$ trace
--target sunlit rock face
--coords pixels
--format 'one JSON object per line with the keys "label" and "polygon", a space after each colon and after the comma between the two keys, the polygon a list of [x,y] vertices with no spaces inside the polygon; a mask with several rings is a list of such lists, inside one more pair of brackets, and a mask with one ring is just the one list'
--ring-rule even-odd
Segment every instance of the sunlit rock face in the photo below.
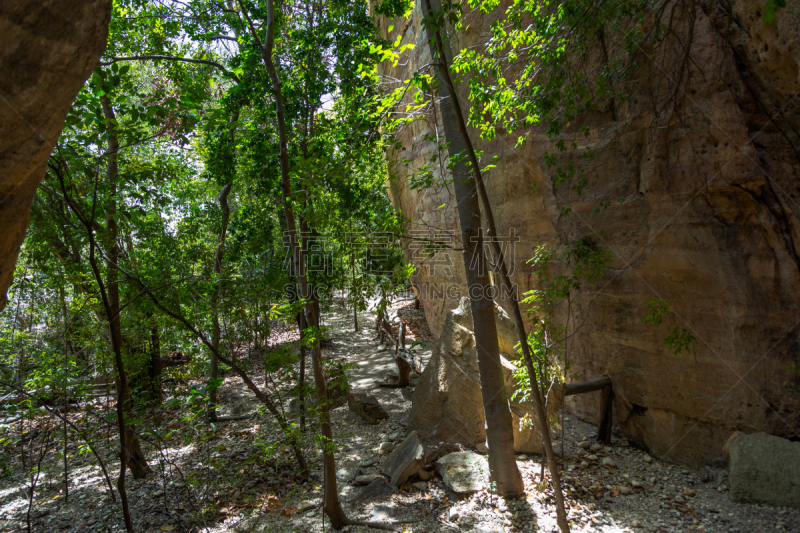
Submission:
{"label": "sunlit rock face", "polygon": [[111,0],[11,0],[0,3],[0,311],[6,306],[6,291],[12,282],[16,260],[30,220],[30,210],[35,191],[44,175],[48,157],[56,142],[71,104],[97,62],[106,44],[111,7]]}
{"label": "sunlit rock face", "polygon": [[[522,292],[538,287],[532,268],[526,263],[536,246],[590,237],[613,258],[598,284],[585,283],[571,302],[569,356],[580,380],[609,375],[615,390],[614,417],[622,433],[666,460],[690,464],[724,461],[721,447],[734,430],[761,431],[785,437],[795,436],[800,423],[800,393],[783,385],[793,379],[787,366],[800,363],[800,224],[800,78],[800,5],[795,3],[778,12],[775,25],[763,26],[760,9],[763,3],[750,0],[728,3],[698,2],[690,18],[689,2],[674,9],[673,28],[683,38],[689,34],[690,19],[694,19],[686,61],[676,41],[660,47],[651,60],[644,51],[630,59],[615,34],[600,36],[585,70],[590,77],[599,75],[604,56],[631,64],[631,72],[615,89],[628,99],[605,100],[593,111],[570,124],[566,141],[597,147],[596,159],[587,165],[578,154],[565,159],[592,172],[581,196],[567,183],[553,190],[554,171],[543,167],[544,153],[557,150],[540,128],[520,150],[509,139],[481,140],[473,130],[471,136],[485,163],[498,155],[497,167],[484,177],[500,234],[519,237],[513,251],[513,280]],[[400,133],[403,148],[389,152],[390,192],[396,209],[412,222],[409,230],[420,236],[434,229],[454,232],[450,245],[459,248],[458,220],[452,186],[412,187],[409,176],[436,153],[436,146],[424,138],[443,134],[438,108]],[[462,257],[457,250],[426,258],[420,246],[404,241],[406,257],[418,265],[415,279],[431,327],[438,335],[447,314],[466,293]],[[381,35],[417,45],[394,66],[384,64],[381,74],[403,80],[430,61],[418,3],[410,21],[379,19]],[[465,7],[467,31],[453,40],[454,48],[481,47],[487,40],[491,19]],[[670,324],[691,329],[698,341],[692,350],[675,355],[664,343]],[[659,327],[643,323],[647,301],[654,297],[667,299],[676,312]],[[596,420],[600,392],[567,398],[567,407],[585,419]],[[460,86],[462,104],[467,102],[467,88]],[[588,139],[579,130],[584,124],[591,129]],[[566,304],[560,308],[560,320],[566,320]],[[569,205],[573,213],[562,217],[562,210]]]}

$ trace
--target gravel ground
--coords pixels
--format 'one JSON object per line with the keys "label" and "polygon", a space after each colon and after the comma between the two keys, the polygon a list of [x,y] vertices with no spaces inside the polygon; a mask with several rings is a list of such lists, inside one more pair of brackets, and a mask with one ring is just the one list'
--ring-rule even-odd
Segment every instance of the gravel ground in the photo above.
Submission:
{"label": "gravel ground", "polygon": [[[322,532],[331,529],[319,506],[321,495],[321,462],[315,443],[308,443],[305,450],[313,471],[310,477],[295,476],[291,453],[279,446],[268,455],[266,448],[277,440],[277,428],[267,415],[221,424],[213,437],[201,441],[199,430],[175,429],[175,437],[157,447],[152,443],[143,446],[156,473],[141,481],[128,480],[128,491],[136,531],[212,531]],[[347,373],[352,389],[376,396],[391,418],[371,427],[342,405],[331,412],[336,445],[339,490],[345,512],[353,520],[374,520],[395,523],[399,531],[418,533],[440,531],[498,532],[511,531],[556,531],[554,503],[549,488],[539,493],[540,457],[519,455],[517,461],[527,488],[525,499],[505,501],[485,492],[463,497],[446,489],[438,477],[408,491],[371,499],[358,498],[365,489],[355,484],[355,475],[376,473],[387,448],[402,441],[413,389],[392,389],[375,386],[396,368],[389,352],[379,350],[372,328],[353,333],[352,314],[338,308],[326,317],[332,345],[325,350],[325,357],[357,365]],[[564,418],[564,455],[561,469],[573,531],[622,532],[727,532],[800,531],[800,510],[730,503],[725,469],[692,469],[660,462],[618,437],[607,447],[594,444],[595,427],[569,415]],[[62,531],[124,531],[120,507],[108,499],[103,478],[87,456],[70,449],[70,499],[64,502],[62,459],[49,455],[34,499],[32,531],[47,533]],[[0,479],[0,531],[23,531],[27,502],[26,483],[19,465],[12,461],[12,474]],[[221,415],[237,415],[257,412],[258,403],[237,377],[227,377],[220,391]],[[394,308],[405,318],[413,315],[417,330],[409,333],[410,340],[430,338],[430,333],[419,329],[424,315],[406,302]],[[161,428],[177,420],[181,412],[162,407],[157,414]],[[117,474],[113,461],[114,441],[100,444],[115,483]],[[297,335],[283,330],[281,341],[294,342]],[[254,366],[255,382],[264,384],[266,376]],[[375,531],[362,526],[347,526],[345,532]],[[430,345],[419,349],[424,363],[430,356]],[[556,437],[553,447],[559,452],[563,443]],[[365,313],[359,323],[371,325]],[[205,521],[196,520],[202,510]]]}

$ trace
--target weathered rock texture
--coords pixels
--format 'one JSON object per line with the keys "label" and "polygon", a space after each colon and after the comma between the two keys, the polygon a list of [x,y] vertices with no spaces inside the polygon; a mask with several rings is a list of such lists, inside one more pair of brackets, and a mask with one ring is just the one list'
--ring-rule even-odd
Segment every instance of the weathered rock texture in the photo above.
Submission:
{"label": "weathered rock texture", "polygon": [[488,461],[480,455],[470,452],[460,452],[446,455],[436,462],[435,467],[442,477],[446,486],[457,493],[467,493],[480,491],[487,486],[489,478]]}
{"label": "weathered rock texture", "polygon": [[347,401],[349,409],[360,416],[370,424],[377,424],[380,420],[389,418],[389,416],[374,396],[354,392],[348,394]]}
{"label": "weathered rock texture", "polygon": [[399,488],[401,488],[411,476],[415,475],[425,464],[425,451],[418,437],[417,433],[412,431],[406,439],[393,451],[386,457],[381,466],[381,470],[390,477],[391,483]]}
{"label": "weathered rock texture", "polygon": [[[475,448],[486,441],[485,419],[480,384],[476,346],[474,338],[470,301],[466,297],[461,300],[459,307],[448,312],[445,323],[431,358],[415,388],[409,420],[409,429],[417,431],[422,442],[430,446],[437,446],[440,442],[462,445]],[[514,450],[519,453],[541,453],[542,439],[532,402],[510,401],[514,434]],[[496,307],[495,318],[497,326],[505,384],[509,399],[519,386],[513,376],[516,368],[509,360],[516,344],[514,323],[501,308]],[[562,397],[555,390],[548,398],[548,412],[550,416],[560,408]]]}
{"label": "weathered rock texture", "polygon": [[725,445],[725,452],[729,459],[730,468],[729,483],[731,500],[738,502],[766,504],[781,507],[788,506],[800,508],[800,443],[761,433],[747,435],[736,431]]}
{"label": "weathered rock texture", "polygon": [[[723,461],[722,446],[732,430],[763,431],[789,438],[800,425],[800,393],[781,385],[790,378],[787,365],[800,362],[798,327],[800,288],[800,158],[800,3],[791,3],[779,12],[773,25],[763,26],[760,1],[684,1],[667,5],[675,35],[652,50],[625,53],[620,31],[598,36],[589,63],[582,67],[590,77],[601,74],[605,49],[609,59],[630,66],[630,72],[614,89],[628,98],[600,102],[599,109],[572,121],[565,140],[598,149],[592,162],[568,154],[565,161],[589,171],[589,183],[580,196],[567,183],[554,190],[554,173],[543,166],[544,153],[557,151],[541,127],[520,150],[504,137],[487,142],[472,136],[485,161],[498,155],[497,167],[486,175],[488,193],[500,234],[516,233],[512,278],[522,292],[535,288],[538,282],[527,262],[536,246],[589,237],[612,254],[613,262],[597,285],[585,285],[571,306],[570,327],[581,326],[568,345],[574,368],[584,380],[607,374],[614,381],[615,419],[624,433],[659,457],[686,463]],[[407,176],[431,157],[437,148],[424,138],[443,132],[430,113],[400,133],[404,148],[390,152],[390,190],[395,208],[412,221],[411,230],[430,234],[430,228],[454,231],[453,246],[458,244],[458,220],[451,187],[411,188]],[[416,282],[431,327],[437,335],[445,325],[447,314],[465,293],[462,259],[456,252],[425,259],[420,248],[403,241],[407,258],[418,263]],[[418,4],[410,20],[378,21],[383,35],[417,45],[393,67],[387,64],[382,73],[402,80],[430,61]],[[488,41],[491,17],[466,8],[465,32],[453,39],[454,48],[481,47]],[[692,328],[698,341],[693,352],[674,355],[663,343],[669,324]],[[647,299],[665,297],[676,311],[661,328],[642,323]],[[596,420],[600,394],[586,394],[567,401],[576,414]],[[591,129],[588,140],[577,130],[586,124]],[[573,209],[569,217],[560,215],[567,204]],[[462,102],[466,104],[467,88],[461,85]],[[608,206],[594,211],[604,201]]]}
{"label": "weathered rock texture", "polygon": [[0,130],[0,311],[5,307],[7,290],[13,280],[14,267],[30,218],[30,208],[35,191],[44,175],[47,159],[56,142],[71,104],[84,82],[91,72],[105,47],[111,8],[111,0],[11,0],[0,3]]}

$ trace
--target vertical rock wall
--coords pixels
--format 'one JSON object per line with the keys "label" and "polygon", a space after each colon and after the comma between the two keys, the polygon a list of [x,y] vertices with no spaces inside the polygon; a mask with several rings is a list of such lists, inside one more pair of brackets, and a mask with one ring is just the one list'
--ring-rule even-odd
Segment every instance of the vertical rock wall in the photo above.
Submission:
{"label": "vertical rock wall", "polygon": [[[615,89],[629,98],[601,102],[600,109],[569,125],[567,140],[597,147],[597,158],[588,166],[575,156],[573,162],[595,172],[580,196],[567,185],[554,189],[554,175],[542,165],[545,152],[554,150],[553,142],[539,129],[521,150],[504,138],[484,142],[473,132],[477,150],[484,150],[484,161],[498,155],[497,167],[485,176],[500,234],[516,233],[513,279],[524,292],[538,285],[528,261],[536,246],[590,237],[614,259],[597,285],[585,285],[571,306],[569,355],[582,380],[609,374],[616,392],[615,417],[623,432],[657,456],[684,463],[723,461],[722,445],[734,430],[760,431],[800,439],[800,393],[783,385],[794,378],[786,369],[791,362],[800,366],[800,134],[800,5],[789,2],[772,25],[763,26],[759,1],[685,1],[668,4],[677,38],[654,50],[628,55],[615,35],[598,36],[596,54],[585,67],[589,76],[599,75],[605,58],[627,62],[632,71]],[[454,246],[458,244],[458,220],[451,187],[411,188],[408,176],[435,153],[436,145],[423,139],[443,133],[433,112],[401,132],[402,149],[389,152],[390,192],[396,209],[413,222],[410,228],[418,235],[433,228],[455,231]],[[406,257],[418,264],[416,281],[431,328],[438,334],[447,313],[465,293],[462,257],[455,250],[426,258],[419,246],[405,243]],[[410,20],[378,20],[379,31],[391,41],[401,34],[403,43],[417,44],[395,67],[385,65],[381,74],[403,80],[431,61],[420,24],[421,13],[418,2]],[[492,19],[465,8],[467,31],[452,38],[458,49],[484,46]],[[691,328],[698,341],[691,353],[674,354],[663,342],[670,324]],[[645,302],[654,296],[668,300],[676,313],[661,327],[644,324]],[[567,406],[582,417],[595,418],[600,393],[569,398]],[[591,128],[588,140],[578,129],[585,124]],[[560,214],[567,204],[573,208],[570,217]],[[466,87],[461,87],[463,103],[467,101]]]}
{"label": "vertical rock wall", "polygon": [[8,0],[0,3],[0,311],[6,306],[6,291],[12,282],[16,260],[30,220],[30,208],[36,189],[44,175],[48,157],[56,142],[71,104],[86,79],[90,74],[105,47],[111,8],[111,0]]}

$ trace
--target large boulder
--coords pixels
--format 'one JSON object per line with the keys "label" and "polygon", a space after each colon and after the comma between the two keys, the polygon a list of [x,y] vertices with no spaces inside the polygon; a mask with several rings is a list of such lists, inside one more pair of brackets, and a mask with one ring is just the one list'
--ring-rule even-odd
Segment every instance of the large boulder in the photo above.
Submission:
{"label": "large boulder", "polygon": [[764,433],[745,434],[740,432],[735,432],[725,445],[724,452],[728,459],[730,468],[729,481],[731,500],[744,503],[759,503],[779,507],[787,506],[800,508],[800,442],[794,442]]}
{"label": "large boulder", "polygon": [[10,0],[0,2],[0,127],[0,256],[0,312],[6,306],[6,291],[12,282],[17,257],[29,223],[32,200],[46,169],[46,161],[58,138],[68,111],[76,95],[96,64],[105,47],[111,10],[111,0]]}
{"label": "large boulder", "polygon": [[[416,430],[425,445],[434,446],[442,442],[455,443],[474,448],[486,442],[485,421],[470,303],[468,298],[463,298],[457,308],[449,312],[442,332],[435,346],[431,359],[417,383],[413,397],[412,407],[409,417],[409,429]],[[532,402],[521,402],[511,399],[510,404],[514,429],[514,450],[519,453],[541,453],[541,435]],[[513,376],[517,369],[509,360],[516,344],[516,329],[514,323],[501,308],[496,307],[495,312],[506,390],[509,398],[520,387]],[[548,398],[548,411],[551,415],[560,407],[562,398],[556,389]]]}

